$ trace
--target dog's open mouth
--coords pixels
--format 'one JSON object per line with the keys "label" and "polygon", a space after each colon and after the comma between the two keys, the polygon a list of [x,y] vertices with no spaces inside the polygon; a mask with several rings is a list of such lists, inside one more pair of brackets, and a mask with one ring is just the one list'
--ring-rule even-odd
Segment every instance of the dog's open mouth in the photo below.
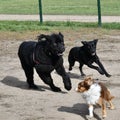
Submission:
{"label": "dog's open mouth", "polygon": [[63,55],[63,53],[59,53],[56,55],[61,56]]}
{"label": "dog's open mouth", "polygon": [[92,56],[96,55],[95,54],[95,53],[96,52],[92,53]]}

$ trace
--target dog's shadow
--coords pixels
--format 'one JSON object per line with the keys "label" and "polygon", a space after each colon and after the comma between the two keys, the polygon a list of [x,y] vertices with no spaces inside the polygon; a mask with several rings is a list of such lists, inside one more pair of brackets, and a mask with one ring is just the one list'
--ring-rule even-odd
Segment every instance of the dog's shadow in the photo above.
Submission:
{"label": "dog's shadow", "polygon": [[[1,79],[1,83],[2,83],[9,86],[14,87],[15,87],[27,90],[28,88],[29,90],[28,84],[26,82],[22,81],[21,82],[18,78],[11,76],[6,76],[2,81]],[[36,90],[41,91],[45,91],[46,89],[51,91],[51,89],[50,88],[46,86],[42,86],[38,85],[38,89]]]}
{"label": "dog's shadow", "polygon": [[[89,113],[87,104],[81,103],[77,104],[75,104],[71,107],[61,106],[62,107],[58,108],[58,111],[71,113],[79,115],[84,119],[87,120],[90,118],[87,118],[87,116]],[[97,120],[102,120],[95,112],[94,114],[94,118]]]}

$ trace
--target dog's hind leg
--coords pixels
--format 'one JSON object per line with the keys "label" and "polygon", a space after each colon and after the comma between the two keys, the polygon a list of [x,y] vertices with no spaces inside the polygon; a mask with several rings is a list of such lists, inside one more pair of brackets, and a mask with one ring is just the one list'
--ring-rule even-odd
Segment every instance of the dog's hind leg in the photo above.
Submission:
{"label": "dog's hind leg", "polygon": [[105,102],[102,98],[102,107],[101,105],[102,109],[102,117],[105,118],[106,118],[107,114],[106,111],[106,107]]}
{"label": "dog's hind leg", "polygon": [[33,76],[34,72],[33,67],[27,64],[24,58],[24,56],[20,55],[19,54],[20,61],[25,74],[27,79],[27,83],[28,83],[30,89],[38,89],[38,88],[34,83]]}
{"label": "dog's hind leg", "polygon": [[33,76],[34,72],[33,67],[31,67],[27,65],[22,65],[24,71],[27,79],[27,83],[28,83],[30,89],[38,89],[38,88],[34,83]]}
{"label": "dog's hind leg", "polygon": [[71,71],[73,66],[74,66],[75,62],[75,60],[69,60],[69,71]]}
{"label": "dog's hind leg", "polygon": [[108,101],[109,105],[110,105],[110,109],[113,110],[115,108],[112,102],[113,101]]}
{"label": "dog's hind leg", "polygon": [[83,65],[84,64],[80,63],[79,68],[81,75],[81,76],[85,76],[85,74],[84,74],[82,69]]}
{"label": "dog's hind leg", "polygon": [[69,71],[71,71],[73,66],[74,66],[75,62],[75,59],[73,58],[74,57],[69,54],[68,58],[69,66]]}

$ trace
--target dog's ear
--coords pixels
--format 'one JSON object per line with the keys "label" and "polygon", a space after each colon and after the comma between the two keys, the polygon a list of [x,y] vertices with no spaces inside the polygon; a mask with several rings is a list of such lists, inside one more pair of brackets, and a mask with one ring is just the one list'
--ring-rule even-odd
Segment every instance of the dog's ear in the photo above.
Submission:
{"label": "dog's ear", "polygon": [[38,36],[37,35],[38,41],[39,42],[40,41],[44,41],[49,39],[49,35],[46,35],[42,34]]}
{"label": "dog's ear", "polygon": [[96,45],[98,41],[98,40],[99,39],[95,39],[93,40]]}
{"label": "dog's ear", "polygon": [[59,31],[59,35],[63,38],[64,38],[63,34],[60,32]]}
{"label": "dog's ear", "polygon": [[93,83],[94,82],[92,78],[91,77],[87,77],[85,80],[85,84],[89,86],[91,86]]}
{"label": "dog's ear", "polygon": [[82,41],[81,42],[83,45],[87,45],[87,42],[86,41]]}
{"label": "dog's ear", "polygon": [[93,83],[93,79],[89,79],[88,84],[89,85],[91,86]]}

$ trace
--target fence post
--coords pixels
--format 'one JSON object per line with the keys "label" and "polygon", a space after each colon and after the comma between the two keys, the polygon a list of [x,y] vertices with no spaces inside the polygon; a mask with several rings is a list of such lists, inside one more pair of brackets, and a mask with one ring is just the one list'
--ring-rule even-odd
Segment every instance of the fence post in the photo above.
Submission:
{"label": "fence post", "polygon": [[39,13],[40,19],[40,23],[44,22],[43,21],[42,8],[42,0],[39,0]]}
{"label": "fence post", "polygon": [[101,27],[102,26],[101,19],[101,7],[100,0],[97,0],[98,12],[98,26]]}

